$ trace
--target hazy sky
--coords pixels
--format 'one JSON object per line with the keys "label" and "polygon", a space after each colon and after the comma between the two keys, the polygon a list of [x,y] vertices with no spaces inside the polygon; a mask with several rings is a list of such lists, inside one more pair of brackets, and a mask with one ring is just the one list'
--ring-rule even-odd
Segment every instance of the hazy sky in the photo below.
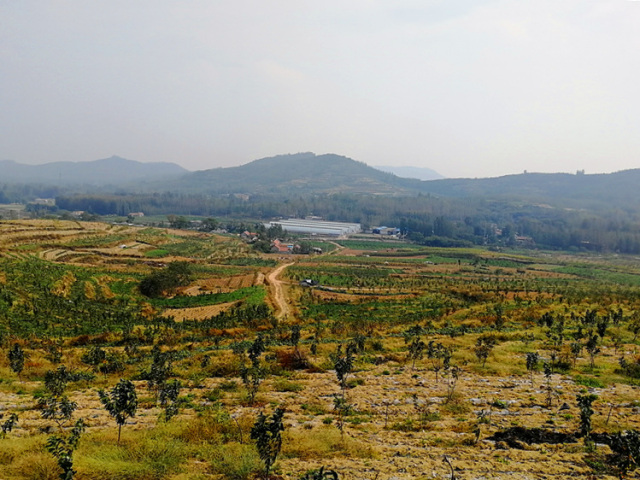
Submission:
{"label": "hazy sky", "polygon": [[179,0],[62,0],[58,1],[0,0],[0,158],[35,164],[56,161],[85,161],[117,155],[138,161],[173,161],[193,170],[235,165],[272,155],[305,151],[341,154],[372,165],[391,164],[430,167],[448,177],[483,177],[530,171],[605,172],[640,167],[640,1],[540,0]]}

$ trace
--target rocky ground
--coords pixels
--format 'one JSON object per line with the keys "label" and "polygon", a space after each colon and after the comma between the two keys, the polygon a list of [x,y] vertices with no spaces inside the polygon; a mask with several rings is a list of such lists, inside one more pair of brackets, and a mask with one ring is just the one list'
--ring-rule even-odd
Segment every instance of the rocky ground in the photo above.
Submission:
{"label": "rocky ground", "polygon": [[[584,461],[590,458],[582,440],[574,435],[579,427],[579,413],[576,403],[576,395],[586,390],[599,396],[594,405],[593,428],[595,432],[611,432],[640,427],[639,388],[626,385],[617,385],[604,388],[586,388],[561,375],[552,376],[552,405],[547,407],[547,391],[542,374],[535,375],[533,384],[528,376],[493,377],[462,371],[449,401],[451,379],[440,379],[436,382],[434,373],[420,366],[413,370],[409,365],[387,364],[356,372],[350,377],[352,387],[344,393],[353,410],[346,420],[343,438],[339,435],[333,405],[334,395],[341,394],[334,371],[316,373],[298,372],[288,377],[267,379],[261,386],[257,406],[244,406],[240,400],[240,391],[224,393],[221,403],[234,416],[255,416],[262,409],[271,410],[275,404],[286,406],[286,436],[278,470],[286,478],[295,478],[309,469],[324,466],[340,473],[341,478],[373,480],[423,478],[492,479],[594,478],[594,469]],[[47,423],[42,420],[31,394],[5,392],[0,395],[0,412],[20,411],[20,423],[12,435],[24,436],[39,433]],[[75,416],[87,419],[90,431],[114,427],[113,420],[107,416],[98,399],[96,387],[73,391],[70,397],[80,405]],[[138,414],[127,422],[124,431],[150,428],[158,422],[159,410],[154,404],[144,382],[136,382],[138,393],[142,400]],[[208,378],[200,387],[183,391],[198,408],[212,404],[202,396],[227,379]],[[186,408],[175,421],[184,422],[196,415],[194,409]],[[595,443],[595,456],[611,453],[607,445]],[[18,388],[25,392],[37,387],[36,383],[18,382]],[[317,447],[321,451],[325,442],[331,443],[329,450],[322,454],[306,451]],[[543,438],[536,438],[531,429],[543,429]],[[504,431],[512,431],[513,437],[499,436]]]}

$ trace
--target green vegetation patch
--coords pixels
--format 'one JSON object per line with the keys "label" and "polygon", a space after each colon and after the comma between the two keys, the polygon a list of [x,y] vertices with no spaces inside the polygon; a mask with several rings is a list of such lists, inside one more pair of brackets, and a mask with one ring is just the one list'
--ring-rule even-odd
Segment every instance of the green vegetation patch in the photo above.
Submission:
{"label": "green vegetation patch", "polygon": [[604,269],[591,265],[571,265],[569,266],[563,266],[552,269],[553,272],[574,275],[583,278],[604,282],[633,286],[640,286],[640,274],[615,271]]}
{"label": "green vegetation patch", "polygon": [[240,289],[227,293],[221,293],[203,294],[195,296],[178,296],[171,298],[156,298],[151,300],[152,305],[158,308],[187,308],[212,305],[242,300],[249,304],[257,304],[263,302],[266,295],[265,289],[261,286],[253,286]]}
{"label": "green vegetation patch", "polygon": [[605,388],[605,384],[600,380],[594,377],[588,377],[577,375],[573,378],[576,384],[588,387],[595,388]]}
{"label": "green vegetation patch", "polygon": [[147,257],[152,258],[160,258],[165,257],[169,255],[169,251],[165,249],[155,249],[147,251],[143,254]]}
{"label": "green vegetation patch", "polygon": [[391,242],[389,241],[378,241],[370,240],[372,241],[360,240],[340,240],[339,244],[345,247],[356,250],[377,251],[387,249],[418,250],[425,250],[422,246],[400,241]]}
{"label": "green vegetation patch", "polygon": [[258,257],[242,257],[240,258],[232,258],[222,261],[221,263],[228,265],[244,266],[267,267],[274,267],[277,265],[277,261],[270,259],[266,259]]}

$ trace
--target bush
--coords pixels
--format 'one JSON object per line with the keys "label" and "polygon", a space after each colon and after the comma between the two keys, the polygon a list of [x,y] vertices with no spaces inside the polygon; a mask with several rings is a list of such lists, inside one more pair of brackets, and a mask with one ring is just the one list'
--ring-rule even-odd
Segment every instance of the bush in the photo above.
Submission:
{"label": "bush", "polygon": [[165,291],[172,290],[180,286],[184,286],[189,284],[192,278],[192,270],[190,265],[186,262],[172,262],[164,269],[155,272],[143,278],[139,285],[139,289],[142,294],[148,297],[153,298],[160,297]]}
{"label": "bush", "polygon": [[276,351],[277,362],[280,367],[287,370],[300,370],[310,368],[310,363],[305,353],[297,349],[288,349],[286,350],[280,350]]}
{"label": "bush", "polygon": [[247,480],[254,477],[262,468],[262,463],[256,449],[253,445],[246,445],[233,442],[215,447],[211,453],[209,459],[211,466],[211,473],[221,475],[232,480]]}
{"label": "bush", "polygon": [[578,375],[574,377],[574,382],[578,385],[595,388],[604,388],[605,386],[602,381],[596,378],[592,377],[585,377]]}
{"label": "bush", "polygon": [[276,391],[281,392],[298,392],[304,390],[304,386],[302,384],[284,379],[278,379],[274,381],[274,387]]}
{"label": "bush", "polygon": [[134,435],[129,435],[116,447],[113,437],[109,435],[104,442],[98,441],[92,442],[89,447],[81,447],[77,456],[77,461],[79,477],[86,480],[100,480],[108,478],[110,480],[153,480],[166,477],[170,474],[176,472],[187,458],[187,449],[185,443],[179,438],[172,438],[175,431],[167,429],[156,429],[146,432],[138,432]]}
{"label": "bush", "polygon": [[40,453],[30,452],[19,458],[12,466],[16,473],[21,475],[14,478],[22,478],[26,480],[59,480],[59,473],[60,471],[55,459],[50,455],[44,452]]}
{"label": "bush", "polygon": [[624,357],[619,360],[620,369],[615,372],[620,372],[629,377],[633,378],[640,379],[640,357],[636,357],[633,361],[629,362]]}
{"label": "bush", "polygon": [[248,433],[251,427],[252,420],[248,416],[238,418],[236,423],[227,412],[221,409],[212,409],[204,412],[184,425],[183,429],[178,435],[179,438],[189,443],[209,443],[216,444],[230,442],[238,442],[248,439]]}

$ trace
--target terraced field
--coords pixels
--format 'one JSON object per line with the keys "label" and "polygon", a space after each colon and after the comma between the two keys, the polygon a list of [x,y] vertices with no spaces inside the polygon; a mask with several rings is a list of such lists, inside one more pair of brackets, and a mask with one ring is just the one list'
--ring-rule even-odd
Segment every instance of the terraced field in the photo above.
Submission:
{"label": "terraced field", "polygon": [[[273,256],[258,257],[237,239],[186,232],[75,222],[10,221],[0,225],[0,426],[15,412],[19,419],[0,441],[0,479],[58,479],[62,470],[45,443],[70,438],[72,425],[81,418],[87,426],[72,454],[76,479],[252,479],[265,472],[252,431],[262,411],[269,419],[277,406],[285,409],[281,448],[272,478],[296,479],[322,466],[347,479],[406,480],[416,478],[498,479],[633,478],[637,458],[632,435],[640,429],[639,403],[640,261],[632,257],[420,248],[370,250],[363,244],[322,256],[294,256],[273,267]],[[111,389],[122,380],[131,380],[137,399],[137,412],[124,422],[120,444],[116,423],[101,403],[98,390]],[[140,294],[143,280],[189,269],[186,281],[153,297]],[[47,413],[43,399],[56,405],[64,397],[77,404],[67,419]],[[54,396],[52,390],[51,377],[63,386]],[[590,400],[592,412],[579,405]]]}

